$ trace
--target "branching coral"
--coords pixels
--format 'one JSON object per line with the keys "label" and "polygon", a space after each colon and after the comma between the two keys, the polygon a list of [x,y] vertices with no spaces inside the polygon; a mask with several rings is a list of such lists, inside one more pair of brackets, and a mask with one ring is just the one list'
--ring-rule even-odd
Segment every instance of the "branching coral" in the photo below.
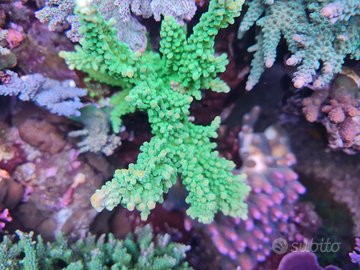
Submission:
{"label": "branching coral", "polygon": [[65,81],[61,82],[44,77],[40,74],[26,75],[19,78],[17,74],[9,70],[5,73],[12,77],[6,84],[0,85],[0,95],[19,95],[19,99],[26,101],[33,100],[37,105],[45,107],[50,110],[51,113],[68,116],[75,115],[80,116],[78,109],[84,107],[79,98],[86,95],[86,90],[75,87],[74,82],[72,81]]}
{"label": "branching coral", "polygon": [[[281,37],[282,33],[289,45],[289,50],[295,52],[298,46],[292,38],[295,34],[297,25],[306,22],[306,15],[303,6],[299,0],[289,2],[285,1],[277,1],[273,4],[268,6],[264,5],[262,0],[257,0],[249,3],[249,9],[240,25],[238,33],[238,37],[241,38],[250,27],[256,22],[257,25],[261,27],[261,32],[257,37],[257,44],[249,48],[249,51],[256,51],[254,55],[254,59],[251,64],[252,68],[247,82],[246,89],[250,91],[258,81],[265,67],[270,68],[274,63],[276,56],[276,49]],[[259,19],[264,11],[266,11],[265,16]]]}
{"label": "branching coral", "polygon": [[132,211],[136,207],[141,213],[141,217],[145,220],[158,201],[163,203],[163,196],[175,182],[178,173],[182,174],[183,181],[189,192],[186,202],[191,204],[187,212],[189,216],[205,223],[211,222],[215,213],[219,210],[234,217],[246,218],[246,205],[241,201],[250,189],[243,183],[244,175],[235,176],[230,172],[234,167],[233,163],[218,157],[218,152],[211,150],[217,145],[210,142],[210,138],[217,137],[216,130],[221,122],[219,116],[208,126],[197,126],[189,121],[189,108],[194,96],[198,99],[202,98],[200,88],[210,88],[215,91],[228,92],[229,88],[225,83],[215,77],[218,72],[223,72],[227,63],[226,55],[215,57],[213,48],[215,36],[219,29],[227,27],[240,13],[242,1],[214,0],[210,3],[208,12],[202,15],[199,22],[193,29],[193,33],[188,39],[174,18],[166,17],[162,24],[160,48],[163,56],[149,51],[142,54],[138,52],[133,53],[126,44],[119,42],[116,38],[116,31],[112,26],[116,23],[112,18],[107,23],[90,1],[83,1],[79,9],[79,18],[82,25],[80,30],[86,38],[79,40],[83,48],[77,47],[77,52],[61,52],[60,55],[64,58],[71,69],[81,69],[97,80],[131,89],[125,100],[132,106],[147,111],[154,136],[150,141],[145,143],[141,148],[142,153],[138,156],[137,164],[130,164],[128,169],[117,170],[112,181],[107,183],[101,190],[97,190],[92,199],[93,206],[100,211],[105,208],[111,210],[120,203]]}
{"label": "branching coral", "polygon": [[[287,137],[276,128],[272,126],[266,129],[264,133],[257,133],[253,132],[253,126],[260,112],[259,107],[255,107],[251,112],[243,117],[243,128],[239,135],[240,141],[240,153],[243,160],[243,165],[238,172],[247,174],[246,183],[253,189],[245,200],[248,205],[249,212],[248,219],[242,221],[238,218],[226,217],[220,214],[216,216],[214,222],[205,226],[205,230],[211,235],[213,243],[224,256],[223,260],[230,259],[245,270],[254,269],[258,261],[264,261],[270,255],[272,242],[277,238],[282,237],[287,238],[294,227],[289,225],[291,218],[295,216],[294,205],[299,195],[304,193],[305,189],[298,180],[298,175],[289,167],[296,162],[296,158],[290,151]],[[301,237],[295,241],[302,241]],[[297,234],[296,229],[292,234]],[[230,266],[225,269],[232,269]]]}
{"label": "branching coral", "polygon": [[169,234],[162,235],[158,234],[155,238],[150,225],[148,225],[143,228],[137,228],[134,234],[128,234],[126,240],[118,240],[110,233],[107,238],[104,234],[97,239],[95,235],[89,235],[83,240],[81,239],[70,245],[62,233],[58,233],[55,242],[45,244],[41,236],[37,236],[37,242],[32,241],[33,233],[16,232],[20,239],[18,242],[14,242],[14,237],[9,236],[5,236],[1,244],[0,254],[1,266],[11,270],[27,269],[26,270],[74,269],[130,269],[139,270],[143,269],[156,270],[163,270],[170,269],[181,270],[192,269],[186,262],[182,262],[186,257],[185,252],[189,250],[187,246],[171,242]]}
{"label": "branching coral", "polygon": [[[118,31],[117,38],[121,41],[127,43],[133,51],[139,50],[144,51],[146,47],[146,28],[140,24],[137,19],[131,16],[131,10],[134,14],[148,18],[153,15],[158,22],[161,16],[171,16],[176,18],[178,22],[183,22],[183,18],[189,20],[195,15],[196,7],[194,0],[183,0],[179,1],[171,0],[164,1],[154,0],[94,0],[94,3],[106,20],[113,18],[117,21],[114,26]],[[71,24],[72,28],[67,32],[67,36],[73,41],[78,41],[82,36],[78,31],[80,26],[77,15],[74,16],[75,0],[48,0],[45,7],[35,13],[36,17],[42,22],[49,22],[49,29],[54,31],[58,25],[67,21]]]}
{"label": "branching coral", "polygon": [[[312,1],[307,2],[302,0],[288,1],[276,1],[273,3],[269,3],[258,0],[254,0],[249,3],[249,8],[239,28],[238,38],[241,38],[245,32],[255,23],[261,27],[261,32],[257,37],[257,43],[254,47],[250,47],[248,51],[255,51],[254,58],[251,64],[252,68],[246,87],[247,90],[251,90],[258,81],[265,68],[273,65],[276,55],[276,49],[282,33],[288,45],[288,48],[292,55],[286,62],[289,66],[298,66],[298,71],[294,73],[293,83],[295,87],[299,88],[312,83],[315,88],[322,87],[332,79],[333,75],[339,73],[344,59],[348,54],[352,58],[359,59],[359,51],[360,39],[358,33],[358,21],[355,17],[346,22],[343,21],[332,24],[321,14],[321,9],[323,14],[327,13],[326,2],[316,3]],[[260,17],[265,10],[265,16],[261,18]],[[320,68],[321,72],[317,73]]]}
{"label": "branching coral", "polygon": [[323,9],[322,7],[321,13],[322,15],[329,19],[332,24],[339,20],[343,20],[348,21],[350,17],[356,15],[360,15],[360,4],[358,1],[350,0],[339,0],[326,5]]}
{"label": "branching coral", "polygon": [[[114,5],[113,0],[95,0],[94,2],[98,7],[100,11],[106,19],[114,18],[118,21],[114,26],[118,31],[117,38],[123,42],[127,42],[132,50],[145,50],[146,46],[146,29],[134,18],[130,16],[127,20],[122,20],[122,16],[119,12],[118,7]],[[75,0],[48,0],[44,8],[36,12],[35,15],[41,22],[49,22],[49,30],[54,31],[58,25],[68,21],[71,25],[71,29],[66,33],[69,39],[76,43],[79,39],[83,37],[78,31],[80,26],[77,15],[74,16]]]}
{"label": "branching coral", "polygon": [[[318,121],[323,123],[326,128],[328,133],[329,147],[335,150],[340,149],[349,154],[353,154],[360,150],[360,116],[359,107],[360,101],[358,97],[359,79],[352,70],[344,68],[342,72],[326,87],[316,90],[311,96],[304,99],[302,111],[309,122],[313,122]],[[325,118],[323,112],[327,115]]]}
{"label": "branching coral", "polygon": [[110,134],[110,127],[108,119],[109,114],[105,110],[98,109],[93,106],[88,106],[81,111],[81,115],[79,120],[85,125],[85,128],[81,130],[72,131],[67,134],[72,137],[84,136],[83,140],[77,144],[80,149],[80,153],[89,151],[92,152],[101,152],[108,156],[112,154],[117,147],[121,145],[121,141],[119,137],[114,134]]}
{"label": "branching coral", "polygon": [[110,102],[110,104],[114,106],[113,110],[112,110],[110,115],[110,119],[114,133],[119,133],[122,123],[121,117],[129,113],[134,113],[136,109],[136,107],[130,105],[124,98],[128,95],[131,88],[127,88],[129,89],[124,89],[115,95],[111,97]]}
{"label": "branching coral", "polygon": [[153,15],[155,19],[159,22],[161,15],[174,17],[178,23],[183,24],[183,19],[190,20],[194,16],[196,9],[195,0],[165,0],[167,1],[159,0],[115,0],[114,2],[116,6],[118,6],[120,14],[125,20],[129,20],[131,16],[130,14],[130,10],[135,14],[139,16],[143,16],[144,18],[148,18]]}

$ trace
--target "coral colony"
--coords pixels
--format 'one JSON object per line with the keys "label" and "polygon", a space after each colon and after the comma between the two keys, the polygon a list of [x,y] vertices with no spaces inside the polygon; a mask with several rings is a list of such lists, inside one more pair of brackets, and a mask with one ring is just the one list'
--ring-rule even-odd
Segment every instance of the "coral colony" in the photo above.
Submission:
{"label": "coral colony", "polygon": [[0,269],[192,269],[229,270],[356,269],[360,264],[360,195],[359,183],[360,167],[360,4],[358,0],[22,0],[0,1]]}

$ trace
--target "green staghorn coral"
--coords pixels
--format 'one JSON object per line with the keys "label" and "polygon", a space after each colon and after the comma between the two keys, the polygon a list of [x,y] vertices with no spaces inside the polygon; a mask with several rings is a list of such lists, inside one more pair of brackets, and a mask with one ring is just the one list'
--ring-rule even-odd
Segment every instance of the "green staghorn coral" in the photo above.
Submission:
{"label": "green staghorn coral", "polygon": [[168,234],[162,235],[159,234],[154,238],[152,227],[148,225],[142,228],[136,228],[134,234],[129,233],[124,241],[115,239],[113,234],[105,235],[100,236],[97,240],[95,235],[87,235],[85,239],[81,239],[70,245],[62,233],[57,234],[55,242],[45,244],[41,236],[39,235],[36,242],[32,241],[33,233],[16,232],[19,237],[19,241],[15,242],[13,236],[5,236],[0,246],[0,269],[15,270],[35,270],[39,269],[44,270],[60,269],[73,270],[97,270],[101,269],[124,270],[128,269],[139,270],[143,269],[156,270],[161,270],[172,269],[181,270],[192,269],[187,262],[183,262],[189,247],[181,244],[171,242],[171,238]]}
{"label": "green staghorn coral", "polygon": [[125,99],[131,106],[147,111],[154,136],[151,140],[143,145],[136,164],[130,164],[128,169],[117,170],[112,181],[107,183],[92,196],[92,204],[99,211],[105,208],[111,210],[120,203],[132,211],[136,208],[141,212],[141,216],[144,221],[158,202],[163,202],[163,196],[175,182],[179,172],[182,176],[183,182],[189,192],[186,202],[190,204],[187,214],[192,218],[199,218],[199,222],[208,223],[212,221],[215,213],[219,210],[234,217],[246,218],[247,210],[242,198],[248,194],[250,188],[243,183],[244,175],[234,176],[231,172],[235,165],[224,158],[218,158],[218,151],[211,151],[217,146],[209,140],[217,137],[216,130],[221,122],[219,116],[208,126],[197,126],[189,121],[189,108],[194,96],[197,100],[201,98],[201,88],[210,88],[214,91],[229,92],[229,87],[215,75],[219,72],[223,72],[227,63],[226,55],[215,57],[213,48],[215,36],[220,28],[225,28],[230,23],[234,23],[234,18],[240,15],[242,0],[212,0],[207,13],[203,14],[198,24],[194,27],[192,35],[187,39],[180,27],[173,17],[165,17],[160,34],[162,38],[160,51],[162,55],[148,51],[143,53],[131,51],[127,44],[119,42],[116,38],[116,30],[111,27],[116,22],[112,19],[106,23],[91,1],[82,1],[77,9],[82,26],[79,30],[85,35],[80,41],[81,47],[77,47],[76,52],[61,52],[60,55],[64,58],[71,69],[75,68],[85,71],[94,79],[127,89],[131,89]]}

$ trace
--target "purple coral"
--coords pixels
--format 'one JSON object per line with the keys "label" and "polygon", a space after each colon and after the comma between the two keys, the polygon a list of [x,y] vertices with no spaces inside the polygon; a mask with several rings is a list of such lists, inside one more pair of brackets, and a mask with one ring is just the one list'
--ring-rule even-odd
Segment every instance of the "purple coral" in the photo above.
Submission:
{"label": "purple coral", "polygon": [[357,264],[360,266],[360,255],[355,251],[359,251],[360,253],[360,239],[358,238],[355,239],[356,243],[354,250],[351,254],[350,252],[349,255],[351,259],[352,263]]}
{"label": "purple coral", "polygon": [[254,268],[258,261],[264,261],[271,252],[271,246],[273,241],[283,235],[292,234],[299,240],[299,236],[289,224],[289,219],[295,216],[294,204],[298,198],[298,194],[303,194],[306,190],[298,180],[298,175],[289,167],[295,163],[297,158],[289,150],[287,137],[276,128],[271,126],[263,133],[253,133],[253,126],[260,112],[260,107],[255,107],[250,113],[245,115],[243,119],[243,128],[239,135],[240,141],[240,153],[244,165],[235,173],[245,173],[248,177],[246,181],[252,190],[245,200],[248,205],[248,219],[244,221],[218,214],[213,222],[204,228],[211,236],[213,243],[224,256],[223,261],[232,261],[240,265],[242,270],[249,270]]}
{"label": "purple coral", "polygon": [[70,80],[61,82],[52,79],[46,78],[40,74],[35,74],[23,76],[20,79],[17,74],[7,69],[6,74],[12,77],[11,78],[10,82],[4,85],[0,85],[0,95],[19,95],[19,99],[26,101],[33,100],[37,105],[45,107],[52,113],[55,113],[59,115],[69,116],[73,115],[80,116],[80,111],[78,110],[84,106],[80,101],[79,97],[85,96],[87,93],[85,89],[75,87],[75,83]]}
{"label": "purple coral", "polygon": [[11,217],[8,209],[4,209],[1,213],[0,211],[0,231],[2,231],[2,229],[7,225],[5,224],[12,221],[12,217]]}
{"label": "purple coral", "polygon": [[303,269],[310,270],[342,270],[339,268],[331,265],[324,268],[320,267],[317,261],[317,257],[314,253],[308,252],[294,252],[286,255],[282,260],[279,265],[278,270],[305,270]]}

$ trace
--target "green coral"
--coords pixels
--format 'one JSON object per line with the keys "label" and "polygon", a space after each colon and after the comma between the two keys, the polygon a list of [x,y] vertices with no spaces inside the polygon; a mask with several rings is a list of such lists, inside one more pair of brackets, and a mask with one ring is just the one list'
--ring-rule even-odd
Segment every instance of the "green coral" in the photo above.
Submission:
{"label": "green coral", "polygon": [[[93,270],[107,270],[105,269],[118,270],[136,269],[163,270],[172,269],[179,270],[192,269],[187,262],[182,262],[186,257],[185,253],[189,250],[189,246],[171,242],[169,234],[161,235],[159,234],[154,238],[151,225],[148,225],[143,228],[137,227],[134,234],[129,233],[125,240],[116,240],[112,234],[108,235],[107,240],[105,235],[100,236],[96,241],[96,235],[88,235],[85,239],[81,239],[70,245],[62,233],[58,233],[55,242],[44,244],[43,239],[39,235],[36,242],[32,241],[33,233],[23,233],[19,231],[16,232],[19,237],[19,241],[15,242],[13,236],[4,236],[3,242],[0,245],[0,269],[15,270],[19,270],[23,269],[30,270],[50,270],[55,269],[78,270],[86,269]],[[137,240],[134,240],[134,235]]]}
{"label": "green coral", "polygon": [[130,90],[125,100],[132,106],[147,111],[154,136],[151,140],[143,145],[136,164],[130,164],[128,169],[117,170],[112,181],[107,183],[92,196],[92,204],[99,211],[105,208],[111,210],[120,203],[131,211],[137,208],[141,212],[141,216],[144,221],[158,202],[163,202],[163,193],[167,193],[176,180],[178,173],[182,175],[183,183],[189,192],[186,202],[190,204],[187,214],[203,223],[210,223],[218,210],[234,217],[246,218],[247,208],[243,201],[243,197],[248,194],[250,188],[244,184],[244,175],[233,175],[231,171],[235,167],[234,163],[218,156],[218,151],[212,151],[217,145],[209,140],[217,137],[216,131],[220,123],[220,117],[215,118],[210,126],[197,126],[189,121],[189,108],[194,96],[197,100],[201,98],[200,88],[210,88],[215,91],[228,92],[230,88],[216,76],[218,72],[223,72],[227,63],[226,55],[214,56],[214,39],[219,29],[227,27],[229,23],[234,23],[234,18],[240,15],[242,0],[211,0],[208,13],[203,14],[198,24],[194,28],[188,40],[174,18],[168,17],[163,21],[160,34],[162,38],[160,51],[163,55],[149,51],[143,53],[131,51],[127,45],[116,40],[116,30],[111,27],[115,23],[113,19],[106,22],[89,0],[77,8],[82,26],[79,30],[84,34],[84,39],[79,40],[83,48],[77,47],[76,52],[61,52],[60,55],[64,58],[71,69],[75,68],[85,71],[94,79]]}
{"label": "green coral", "polygon": [[136,109],[136,107],[130,105],[125,99],[125,97],[129,94],[130,88],[126,89],[123,89],[122,91],[115,95],[111,97],[110,102],[111,105],[114,105],[114,109],[111,112],[110,119],[114,133],[119,133],[121,128],[122,122],[121,117],[129,113],[134,113]]}

